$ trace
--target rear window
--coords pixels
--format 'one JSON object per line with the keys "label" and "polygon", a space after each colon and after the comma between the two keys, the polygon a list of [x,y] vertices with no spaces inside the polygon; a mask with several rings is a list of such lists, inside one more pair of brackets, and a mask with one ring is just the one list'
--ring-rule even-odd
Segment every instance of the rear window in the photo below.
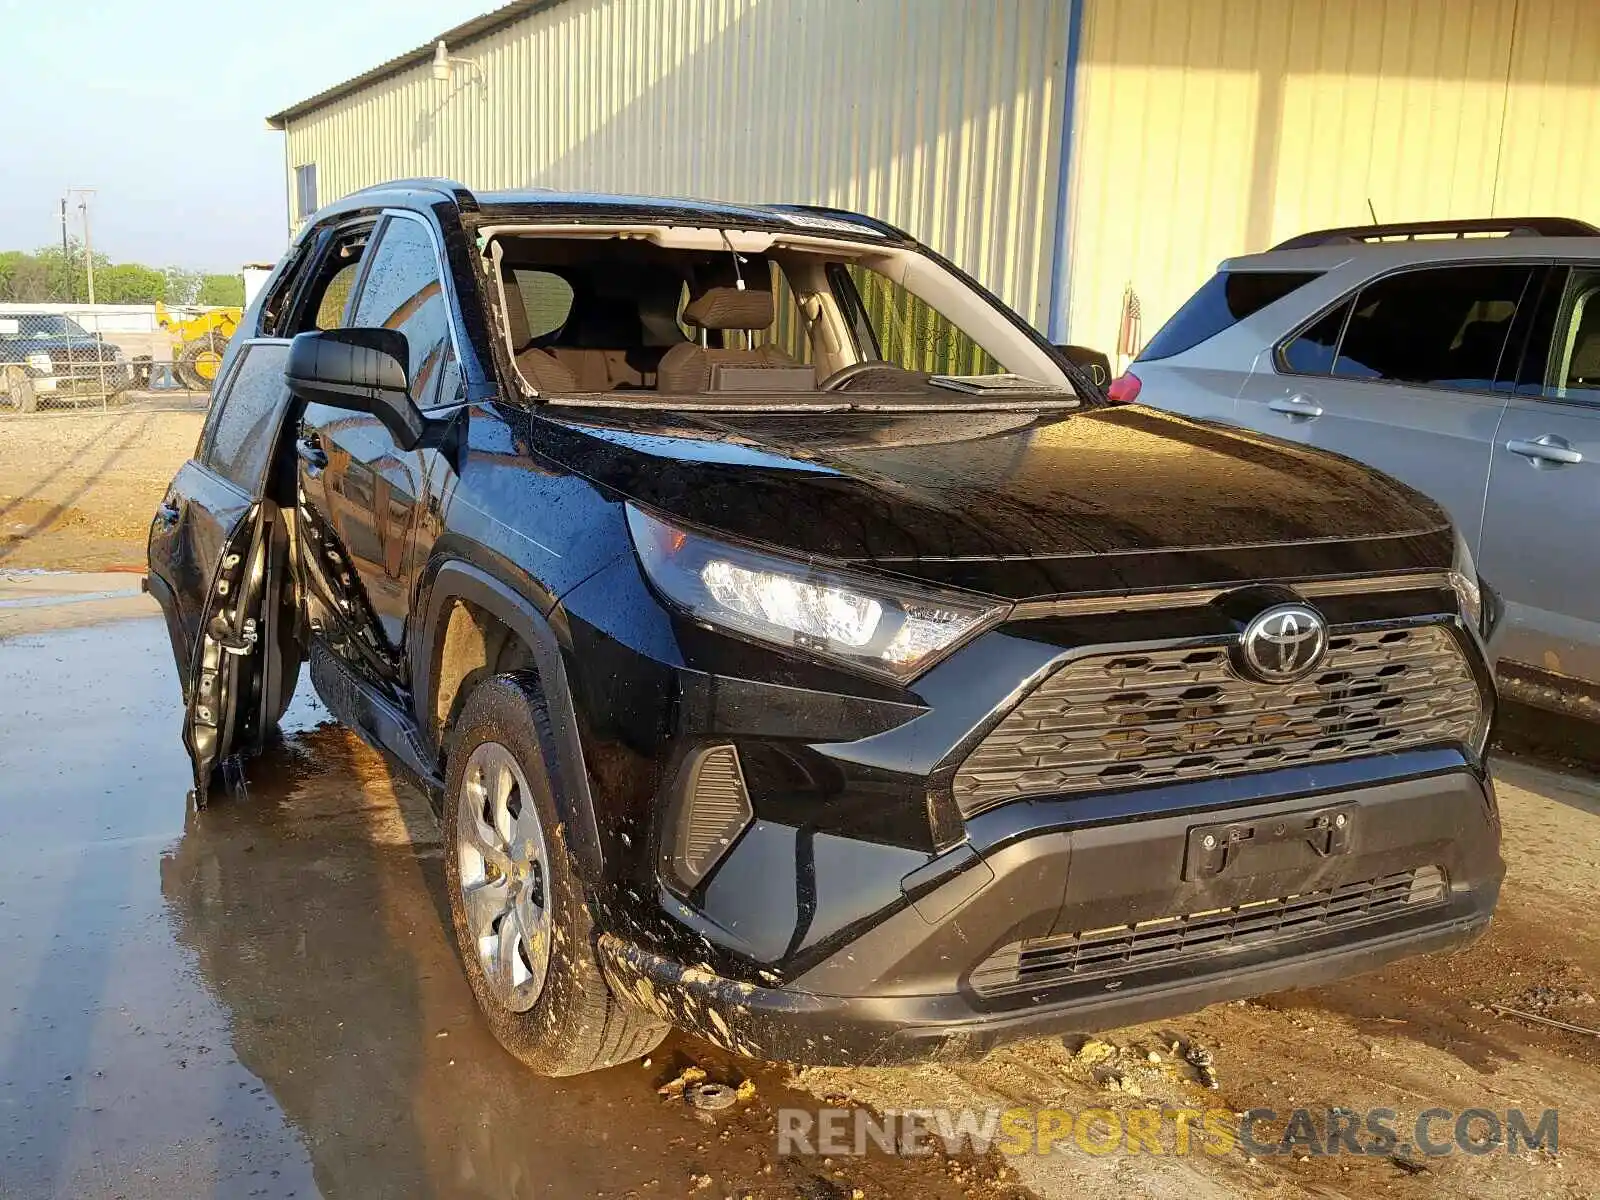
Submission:
{"label": "rear window", "polygon": [[554,333],[566,323],[573,309],[575,293],[571,283],[556,273],[544,270],[514,268],[511,273],[522,299],[530,336],[535,338]]}
{"label": "rear window", "polygon": [[1138,356],[1140,361],[1167,358],[1187,350],[1214,336],[1319,277],[1322,272],[1254,271],[1220,272],[1198,290],[1182,308],[1160,329]]}

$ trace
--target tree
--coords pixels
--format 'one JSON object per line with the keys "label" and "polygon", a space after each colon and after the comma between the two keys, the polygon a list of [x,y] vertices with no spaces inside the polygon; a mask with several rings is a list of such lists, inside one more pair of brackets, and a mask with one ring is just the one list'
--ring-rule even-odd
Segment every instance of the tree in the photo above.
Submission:
{"label": "tree", "polygon": [[51,294],[51,279],[43,264],[34,256],[18,251],[0,252],[0,301],[23,302],[45,301],[58,298]]}
{"label": "tree", "polygon": [[[48,280],[48,294],[37,297],[39,301],[80,302],[88,299],[87,274],[82,241],[75,238],[68,242],[65,253],[60,245],[49,245],[35,252],[33,256],[41,265]],[[93,255],[97,286],[96,300],[101,300],[98,284],[102,272],[111,267],[110,258],[101,251]]]}
{"label": "tree", "polygon": [[[243,276],[205,273],[172,266],[159,269],[136,263],[113,264],[105,253],[94,254],[95,300],[107,304],[151,304],[159,301],[175,305],[243,306]],[[85,303],[89,297],[82,242],[74,239],[64,249],[58,245],[47,246],[32,253],[0,250],[0,302]]]}
{"label": "tree", "polygon": [[121,304],[147,304],[166,299],[168,277],[164,272],[139,264],[129,263],[108,266],[103,269],[96,264],[96,299],[98,303]]}
{"label": "tree", "polygon": [[218,274],[205,274],[201,282],[195,303],[203,305],[242,307],[244,303],[244,287],[242,275]]}
{"label": "tree", "polygon": [[204,278],[200,272],[187,270],[176,266],[168,266],[165,271],[167,279],[167,302],[180,305],[191,305],[197,302],[197,298]]}

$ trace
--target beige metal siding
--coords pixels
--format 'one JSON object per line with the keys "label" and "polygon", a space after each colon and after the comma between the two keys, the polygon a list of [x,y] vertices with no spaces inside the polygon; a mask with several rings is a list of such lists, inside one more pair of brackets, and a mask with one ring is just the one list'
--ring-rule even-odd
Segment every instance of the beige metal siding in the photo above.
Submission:
{"label": "beige metal siding", "polygon": [[1517,34],[1513,48],[1495,198],[1495,212],[1575,215],[1600,225],[1600,0],[1522,0],[1517,12]]}
{"label": "beige metal siding", "polygon": [[1069,8],[1056,0],[997,0],[977,9],[962,0],[816,0],[806,5],[758,0],[568,0],[450,52],[478,63],[482,76],[462,66],[446,86],[423,63],[288,124],[288,166],[317,162],[322,202],[395,176],[443,174],[478,188],[529,186],[693,195],[740,201],[788,201],[833,204],[866,212],[902,226],[948,255],[1042,325],[1049,287]]}
{"label": "beige metal siding", "polygon": [[1123,290],[1130,282],[1141,300],[1146,339],[1228,255],[1257,251],[1299,231],[1369,221],[1368,201],[1386,221],[1493,215],[1576,215],[1600,222],[1600,0],[1088,0],[1074,131],[1070,327],[1072,338],[1110,350],[1116,343]]}

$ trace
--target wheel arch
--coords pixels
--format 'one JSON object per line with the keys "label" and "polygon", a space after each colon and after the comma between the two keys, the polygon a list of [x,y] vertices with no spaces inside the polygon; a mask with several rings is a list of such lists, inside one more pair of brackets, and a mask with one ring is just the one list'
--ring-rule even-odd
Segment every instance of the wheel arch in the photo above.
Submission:
{"label": "wheel arch", "polygon": [[413,648],[414,712],[422,736],[443,765],[443,733],[466,699],[461,690],[472,671],[467,665],[480,655],[487,660],[495,635],[472,617],[474,609],[490,618],[525,647],[547,707],[555,737],[557,762],[552,764],[555,800],[580,879],[596,883],[604,874],[604,858],[592,790],[578,730],[577,716],[558,634],[545,613],[515,587],[478,565],[459,560],[446,560],[434,570],[427,589],[422,634]]}

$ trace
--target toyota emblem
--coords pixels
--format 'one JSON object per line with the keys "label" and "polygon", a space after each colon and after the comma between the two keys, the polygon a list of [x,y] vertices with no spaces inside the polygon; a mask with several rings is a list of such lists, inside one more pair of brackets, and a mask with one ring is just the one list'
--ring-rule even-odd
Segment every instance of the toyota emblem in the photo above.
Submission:
{"label": "toyota emblem", "polygon": [[1315,669],[1322,660],[1326,651],[1328,638],[1326,622],[1319,613],[1304,604],[1282,604],[1260,613],[1243,629],[1239,644],[1239,657],[1244,673],[1265,682],[1281,683],[1300,678]]}

